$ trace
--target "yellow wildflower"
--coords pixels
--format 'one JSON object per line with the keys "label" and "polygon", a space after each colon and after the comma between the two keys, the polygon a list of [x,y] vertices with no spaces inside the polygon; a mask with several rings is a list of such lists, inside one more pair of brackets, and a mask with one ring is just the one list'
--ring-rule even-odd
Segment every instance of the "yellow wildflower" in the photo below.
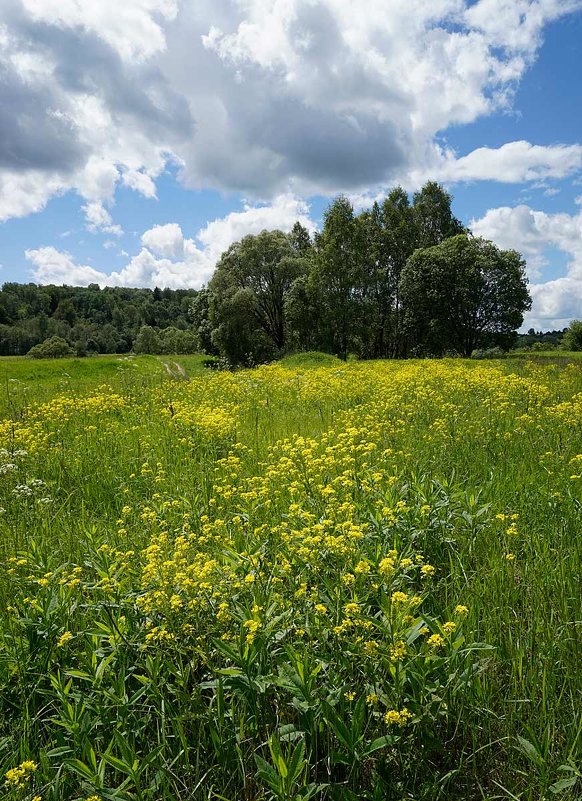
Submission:
{"label": "yellow wildflower", "polygon": [[428,644],[431,650],[436,650],[444,646],[444,641],[443,637],[439,634],[432,634],[428,639]]}
{"label": "yellow wildflower", "polygon": [[57,641],[57,647],[61,648],[62,647],[66,645],[73,637],[72,633],[69,631],[65,631],[59,638]]}
{"label": "yellow wildflower", "polygon": [[392,709],[387,711],[384,716],[385,723],[403,726],[412,718],[412,715],[405,706],[400,711]]}

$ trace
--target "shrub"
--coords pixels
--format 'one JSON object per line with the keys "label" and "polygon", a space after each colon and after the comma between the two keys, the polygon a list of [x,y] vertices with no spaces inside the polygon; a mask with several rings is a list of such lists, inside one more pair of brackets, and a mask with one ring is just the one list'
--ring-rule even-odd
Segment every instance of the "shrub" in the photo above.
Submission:
{"label": "shrub", "polygon": [[573,320],[562,338],[562,346],[565,350],[576,351],[582,351],[582,320]]}
{"label": "shrub", "polygon": [[43,359],[54,358],[60,358],[75,355],[73,350],[69,345],[66,340],[58,336],[52,336],[41,343],[33,347],[28,351],[27,356],[31,358]]}
{"label": "shrub", "polygon": [[486,349],[477,349],[472,351],[471,356],[472,359],[488,359],[503,358],[505,354],[501,348],[497,347],[494,347]]}

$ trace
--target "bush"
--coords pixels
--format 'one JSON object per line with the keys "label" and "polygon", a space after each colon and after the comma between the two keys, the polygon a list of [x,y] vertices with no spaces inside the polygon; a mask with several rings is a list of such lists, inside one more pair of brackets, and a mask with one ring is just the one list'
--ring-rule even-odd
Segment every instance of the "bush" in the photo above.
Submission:
{"label": "bush", "polygon": [[555,349],[555,346],[551,343],[538,342],[534,342],[531,346],[531,350],[534,352],[542,352]]}
{"label": "bush", "polygon": [[141,328],[133,344],[133,352],[137,354],[159,354],[161,350],[161,345],[158,334],[151,326],[144,325]]}
{"label": "bush", "polygon": [[575,351],[582,351],[582,320],[573,320],[562,338],[562,348],[566,350]]}
{"label": "bush", "polygon": [[503,358],[505,354],[503,350],[499,347],[494,347],[486,349],[477,349],[472,351],[471,356],[472,359],[488,359]]}
{"label": "bush", "polygon": [[43,359],[54,358],[60,358],[75,355],[73,350],[69,345],[66,340],[58,336],[52,336],[41,343],[33,347],[28,351],[27,356],[31,358]]}

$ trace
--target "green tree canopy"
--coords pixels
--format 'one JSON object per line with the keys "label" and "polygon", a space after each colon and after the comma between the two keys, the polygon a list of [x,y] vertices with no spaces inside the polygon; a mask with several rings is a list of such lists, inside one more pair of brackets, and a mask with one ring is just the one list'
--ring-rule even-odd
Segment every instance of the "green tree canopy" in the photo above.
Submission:
{"label": "green tree canopy", "polygon": [[490,345],[505,344],[522,324],[524,312],[532,306],[527,286],[524,261],[518,253],[512,250],[501,250],[489,241],[462,234],[445,240],[434,247],[416,250],[405,265],[401,280],[401,292],[406,312],[406,326],[412,342],[420,352],[439,355],[448,350],[453,350],[469,356],[474,349]]}
{"label": "green tree canopy", "polygon": [[273,353],[282,351],[286,345],[285,298],[292,284],[305,270],[303,251],[307,245],[303,231],[296,225],[290,235],[277,230],[264,231],[257,235],[250,235],[231,245],[221,257],[209,286],[210,296],[210,315],[214,330],[213,341],[220,344],[228,357],[236,361],[240,360],[240,352],[245,343],[251,348],[253,343],[261,343],[261,350],[269,345]]}
{"label": "green tree canopy", "polygon": [[322,349],[332,352],[344,359],[358,334],[362,319],[363,279],[363,261],[365,254],[363,231],[356,218],[351,204],[345,196],[339,196],[325,212],[322,232],[316,235],[310,279],[310,288],[312,301],[318,309],[318,318]]}
{"label": "green tree canopy", "polygon": [[467,230],[458,219],[454,217],[451,207],[452,197],[441,185],[433,181],[428,181],[419,192],[414,193],[413,202],[414,232],[416,247],[424,248],[436,245],[448,238],[467,232]]}

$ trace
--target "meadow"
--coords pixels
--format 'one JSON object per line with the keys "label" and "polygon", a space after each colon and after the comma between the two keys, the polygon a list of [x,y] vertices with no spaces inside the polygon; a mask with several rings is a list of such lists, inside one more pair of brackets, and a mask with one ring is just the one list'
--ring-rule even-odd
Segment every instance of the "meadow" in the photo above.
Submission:
{"label": "meadow", "polygon": [[300,357],[236,373],[204,369],[202,357],[141,357],[32,362],[21,358],[0,360],[0,768],[3,798],[9,801],[300,801],[443,801],[579,799],[581,794],[580,528],[582,503],[582,361],[520,358],[499,361],[435,360],[342,363],[330,357]]}

